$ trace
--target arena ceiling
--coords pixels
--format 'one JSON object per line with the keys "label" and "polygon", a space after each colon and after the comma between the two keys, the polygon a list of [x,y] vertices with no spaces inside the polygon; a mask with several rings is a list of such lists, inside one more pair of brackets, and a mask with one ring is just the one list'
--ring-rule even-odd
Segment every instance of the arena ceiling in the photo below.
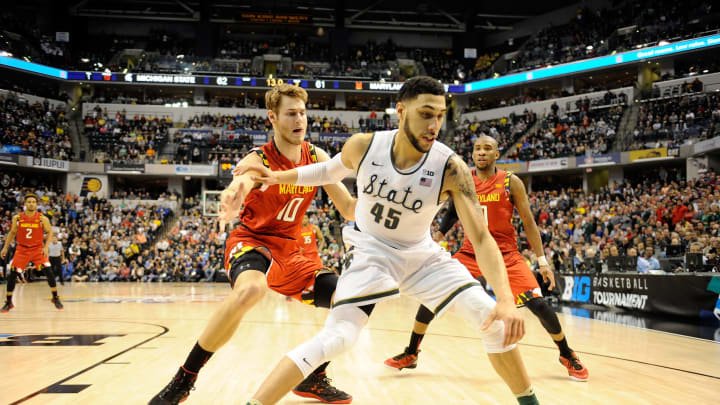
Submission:
{"label": "arena ceiling", "polygon": [[70,14],[76,16],[167,21],[201,21],[206,15],[212,23],[237,23],[246,22],[242,14],[254,13],[297,14],[310,16],[311,25],[322,27],[335,27],[339,19],[350,29],[365,29],[452,32],[464,32],[470,24],[478,30],[509,30],[511,26],[525,20],[578,2],[565,0],[528,1],[466,1],[446,0],[442,1],[426,0],[325,0],[318,1],[298,0],[255,0],[245,1],[223,0],[64,0]]}

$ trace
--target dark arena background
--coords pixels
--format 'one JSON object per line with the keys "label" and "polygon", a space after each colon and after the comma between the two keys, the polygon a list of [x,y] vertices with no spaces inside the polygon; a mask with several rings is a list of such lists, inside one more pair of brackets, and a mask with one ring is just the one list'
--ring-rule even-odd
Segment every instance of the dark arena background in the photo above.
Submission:
{"label": "dark arena background", "polygon": [[[308,91],[306,139],[334,157],[352,134],[397,129],[396,96],[404,81],[422,74],[444,84],[448,110],[438,138],[472,167],[473,142],[483,134],[496,139],[500,154],[496,166],[521,178],[557,285],[551,291],[537,274],[545,297],[559,317],[568,341],[591,374],[587,382],[573,381],[558,360],[557,348],[533,313],[521,308],[527,333],[519,345],[538,400],[543,404],[717,404],[720,387],[720,33],[720,6],[707,0],[461,2],[421,1],[28,0],[5,2],[0,12],[0,243],[9,248],[0,272],[3,293],[8,284],[16,239],[7,242],[14,216],[22,212],[26,193],[33,192],[61,247],[50,254],[63,311],[53,308],[46,273],[28,265],[14,287],[12,311],[0,313],[0,404],[146,404],[170,380],[218,307],[232,292],[224,265],[225,241],[235,224],[219,229],[220,192],[233,180],[232,169],[250,150],[274,139],[263,94],[281,83],[298,86]],[[407,345],[418,303],[404,296],[378,304],[355,347],[329,365],[334,385],[353,395],[353,404],[513,404],[517,402],[490,365],[477,330],[454,312],[434,322],[425,336],[416,369],[396,371],[382,364]],[[281,357],[322,329],[327,313],[270,291],[246,315],[230,341],[206,363],[186,404],[245,404]],[[331,269],[342,273],[345,253],[341,230],[348,224],[321,188],[306,215],[315,227],[321,260]],[[430,229],[436,241],[453,254],[465,237],[459,222],[443,235],[438,232],[442,210]],[[520,253],[535,273],[540,268],[517,210],[513,219]],[[321,403],[291,394],[281,404]],[[358,193],[353,176],[344,180],[352,194]]]}

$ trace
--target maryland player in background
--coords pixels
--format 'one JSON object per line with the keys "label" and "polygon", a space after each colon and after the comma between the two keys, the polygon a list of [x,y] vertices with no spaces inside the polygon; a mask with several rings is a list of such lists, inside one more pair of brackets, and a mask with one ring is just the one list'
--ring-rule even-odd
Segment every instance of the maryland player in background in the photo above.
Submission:
{"label": "maryland player in background", "polygon": [[[543,297],[537,281],[518,249],[512,218],[514,209],[518,210],[531,246],[538,259],[541,274],[546,282],[550,282],[550,290],[555,286],[554,276],[544,255],[540,234],[532,214],[524,185],[520,179],[511,173],[496,169],[495,162],[499,155],[496,140],[488,136],[481,136],[475,142],[472,157],[476,168],[472,173],[478,199],[484,213],[486,224],[502,253],[507,271],[511,289],[518,307],[525,306],[538,318],[559,349],[560,353],[559,362],[566,367],[571,378],[578,381],[586,381],[589,375],[588,371],[568,345],[558,317]],[[417,367],[418,348],[430,322],[435,317],[430,310],[421,305],[417,313],[409,345],[404,352],[385,361],[386,365],[400,370],[404,368],[413,368]],[[469,239],[465,238],[462,247],[453,257],[461,262],[475,278],[481,277],[482,273],[475,259],[475,251]],[[440,233],[446,233],[458,219],[451,201],[451,205],[441,223]]]}
{"label": "maryland player in background", "polygon": [[24,198],[24,212],[13,217],[11,230],[0,253],[0,257],[4,259],[7,254],[9,246],[12,240],[16,239],[16,250],[11,262],[11,268],[8,279],[6,303],[0,311],[4,313],[14,308],[12,297],[18,276],[27,266],[31,261],[38,269],[42,269],[47,278],[52,294],[52,301],[56,308],[62,310],[63,306],[57,294],[56,281],[48,257],[48,252],[53,233],[48,218],[37,210],[38,196],[32,193],[27,193]]}
{"label": "maryland player in background", "polygon": [[[303,219],[316,194],[317,188],[283,184],[265,187],[251,179],[253,171],[242,175],[235,175],[231,184],[221,194],[220,224],[223,229],[225,223],[238,217],[239,223],[226,240],[225,267],[233,290],[210,318],[209,322],[185,361],[169,384],[150,401],[150,405],[174,405],[188,398],[200,370],[213,354],[229,341],[246,313],[260,301],[269,289],[312,306],[329,308],[339,275],[322,265],[316,253],[312,260],[301,254],[300,231]],[[254,149],[239,163],[240,167],[253,163],[275,170],[289,169],[329,160],[327,153],[305,141],[307,122],[306,110],[307,94],[301,87],[285,84],[274,87],[266,93],[266,105],[268,117],[274,129],[273,139],[261,147]],[[324,403],[341,404],[351,403],[352,396],[332,386],[325,372],[328,362],[318,367],[292,391],[297,395],[317,399]],[[354,200],[342,183],[323,187],[345,218],[353,218]]]}
{"label": "maryland player in background", "polygon": [[325,247],[325,241],[321,230],[317,225],[310,223],[308,215],[304,215],[302,223],[302,226],[300,230],[300,237],[299,241],[301,246],[301,254],[310,260],[314,260],[320,262],[319,251],[322,251]]}

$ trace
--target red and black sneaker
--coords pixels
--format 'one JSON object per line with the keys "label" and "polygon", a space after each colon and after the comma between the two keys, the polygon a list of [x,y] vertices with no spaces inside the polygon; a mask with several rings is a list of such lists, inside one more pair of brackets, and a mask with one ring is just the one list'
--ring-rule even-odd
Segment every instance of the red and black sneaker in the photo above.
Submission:
{"label": "red and black sneaker", "polygon": [[1,313],[6,313],[10,311],[10,310],[14,308],[12,301],[8,300],[4,303],[6,304],[0,310]]}
{"label": "red and black sneaker", "polygon": [[59,298],[56,297],[52,299],[53,304],[55,305],[56,309],[61,310],[65,307],[63,305],[60,301]]}
{"label": "red and black sneaker", "polygon": [[420,351],[416,353],[409,353],[409,348],[406,348],[404,352],[386,360],[385,360],[384,364],[389,367],[399,370],[406,368],[413,369],[417,367],[417,361],[418,355]]}
{"label": "red and black sneaker", "polygon": [[561,356],[559,358],[560,363],[567,368],[569,376],[574,380],[579,381],[587,381],[589,377],[589,373],[587,369],[580,361],[575,352],[572,352],[572,357],[568,359],[568,358]]}
{"label": "red and black sneaker", "polygon": [[328,404],[348,404],[352,402],[352,396],[338,389],[331,385],[331,380],[324,372],[320,374],[311,374],[291,391],[296,395],[307,398],[313,398]]}
{"label": "red and black sneaker", "polygon": [[188,398],[190,391],[194,389],[194,384],[197,378],[197,374],[191,373],[186,371],[181,367],[178,371],[173,379],[164,389],[149,401],[148,405],[176,405],[184,401]]}

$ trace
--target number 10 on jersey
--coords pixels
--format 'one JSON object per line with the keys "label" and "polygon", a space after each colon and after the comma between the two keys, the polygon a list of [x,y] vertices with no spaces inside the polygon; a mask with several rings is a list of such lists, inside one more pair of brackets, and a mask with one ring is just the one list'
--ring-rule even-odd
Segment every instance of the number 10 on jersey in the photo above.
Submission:
{"label": "number 10 on jersey", "polygon": [[276,220],[288,222],[294,222],[296,218],[299,208],[305,198],[297,197],[291,200],[281,209],[276,217]]}

